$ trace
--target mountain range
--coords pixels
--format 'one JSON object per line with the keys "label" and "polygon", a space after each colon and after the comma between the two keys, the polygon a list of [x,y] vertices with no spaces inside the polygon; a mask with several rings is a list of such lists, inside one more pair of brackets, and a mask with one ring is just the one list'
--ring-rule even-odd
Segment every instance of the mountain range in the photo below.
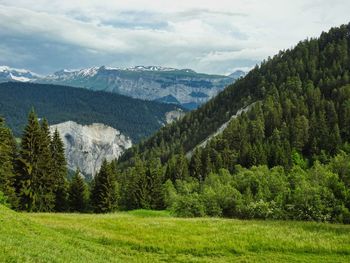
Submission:
{"label": "mountain range", "polygon": [[246,74],[244,71],[238,70],[228,76],[214,75],[198,73],[190,69],[179,69],[155,66],[139,66],[128,68],[113,68],[104,66],[87,68],[78,70],[61,70],[46,76],[41,76],[26,70],[17,70],[5,66],[0,68],[0,82],[9,81],[19,81],[32,82],[46,84],[53,84],[84,88],[96,91],[105,91],[124,95],[135,98],[146,100],[153,100],[161,102],[181,105],[188,109],[194,109],[216,95],[228,85]]}

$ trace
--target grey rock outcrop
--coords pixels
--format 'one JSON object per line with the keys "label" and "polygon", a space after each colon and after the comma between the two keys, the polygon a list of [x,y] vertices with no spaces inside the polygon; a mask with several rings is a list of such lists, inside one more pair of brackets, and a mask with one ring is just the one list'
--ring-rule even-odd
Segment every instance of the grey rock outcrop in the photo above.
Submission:
{"label": "grey rock outcrop", "polygon": [[102,124],[95,123],[90,125],[81,125],[72,121],[68,121],[66,122],[50,126],[51,133],[57,128],[65,145],[65,153],[69,170],[74,170],[78,167],[85,176],[94,176],[98,171],[101,166],[102,162],[105,158],[110,161],[119,157],[124,151],[132,146],[132,143],[130,139],[117,130],[109,126]]}

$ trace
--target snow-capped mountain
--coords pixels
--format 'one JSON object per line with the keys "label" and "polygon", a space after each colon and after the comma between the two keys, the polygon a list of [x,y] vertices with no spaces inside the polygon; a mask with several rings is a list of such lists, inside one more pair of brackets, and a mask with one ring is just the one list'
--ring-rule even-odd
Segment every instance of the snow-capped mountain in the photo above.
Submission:
{"label": "snow-capped mountain", "polygon": [[172,98],[171,103],[178,101],[181,104],[193,108],[207,101],[234,81],[238,75],[227,76],[203,74],[194,71],[190,69],[179,69],[156,66],[137,66],[129,68],[114,68],[102,66],[78,70],[62,70],[36,81],[42,83],[46,83],[66,85],[85,88],[93,90],[100,90],[117,93],[136,98],[147,100],[168,101],[163,98]]}
{"label": "snow-capped mountain", "polygon": [[0,82],[15,81],[25,82],[34,81],[41,77],[41,76],[28,70],[22,69],[11,68],[7,66],[0,66]]}
{"label": "snow-capped mountain", "polygon": [[64,85],[89,89],[111,92],[146,100],[153,100],[166,103],[180,104],[189,109],[193,109],[204,103],[237,79],[246,74],[244,71],[237,71],[228,76],[204,74],[196,72],[190,69],[177,69],[168,67],[154,66],[138,66],[127,68],[108,67],[104,66],[73,70],[69,69],[64,69],[47,76],[41,76],[28,70],[11,68],[6,66],[0,66],[0,82],[14,81]]}

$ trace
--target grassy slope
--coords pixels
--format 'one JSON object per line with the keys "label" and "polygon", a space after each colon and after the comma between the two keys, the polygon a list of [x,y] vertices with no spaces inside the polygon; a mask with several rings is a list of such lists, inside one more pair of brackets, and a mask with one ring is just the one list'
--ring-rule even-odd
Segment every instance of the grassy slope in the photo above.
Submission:
{"label": "grassy slope", "polygon": [[32,214],[16,213],[0,206],[0,262],[163,262],[283,262],[350,262],[350,226],[299,222],[261,221],[249,221],[214,219],[181,219],[169,217],[165,212],[157,212],[139,211],[102,215],[58,214]]}

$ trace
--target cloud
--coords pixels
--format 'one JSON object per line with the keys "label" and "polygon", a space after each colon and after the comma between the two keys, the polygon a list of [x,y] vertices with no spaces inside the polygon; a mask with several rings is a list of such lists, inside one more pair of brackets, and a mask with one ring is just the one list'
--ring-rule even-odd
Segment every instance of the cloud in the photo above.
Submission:
{"label": "cloud", "polygon": [[272,56],[280,50],[288,48],[307,37],[313,37],[330,28],[347,22],[350,1],[335,0],[331,2],[322,0],[303,1],[299,0],[290,1],[272,0],[263,1],[253,0],[228,0],[207,1],[191,0],[183,1],[155,0],[151,1],[141,0],[118,1],[96,0],[73,1],[23,0],[0,0],[0,38],[2,39],[0,47],[0,63],[20,67],[26,67],[44,74],[63,68],[78,68],[96,65],[124,66],[141,65],[160,65],[194,69],[198,71],[212,73],[226,73],[235,68],[249,68],[268,56]]}

